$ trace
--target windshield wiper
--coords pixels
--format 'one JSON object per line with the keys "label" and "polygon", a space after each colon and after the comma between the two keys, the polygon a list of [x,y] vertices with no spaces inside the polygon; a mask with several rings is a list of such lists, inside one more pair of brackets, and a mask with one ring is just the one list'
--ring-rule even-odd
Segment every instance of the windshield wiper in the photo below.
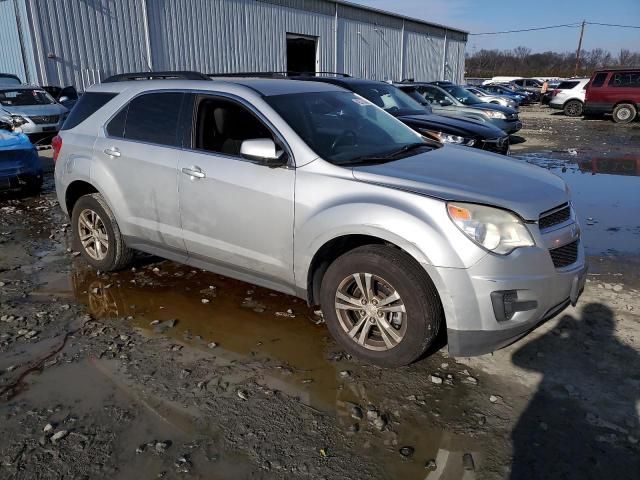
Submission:
{"label": "windshield wiper", "polygon": [[383,155],[375,155],[358,157],[348,162],[348,163],[352,164],[367,163],[381,163],[392,160],[397,157],[404,154],[417,149],[425,147],[430,148],[434,147],[428,143],[424,142],[416,142],[405,145],[399,149]]}

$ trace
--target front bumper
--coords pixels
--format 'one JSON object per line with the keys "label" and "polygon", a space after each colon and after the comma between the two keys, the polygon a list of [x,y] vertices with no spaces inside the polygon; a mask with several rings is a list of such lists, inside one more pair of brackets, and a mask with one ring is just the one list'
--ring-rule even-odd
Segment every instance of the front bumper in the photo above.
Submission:
{"label": "front bumper", "polygon": [[508,134],[512,134],[518,131],[522,128],[522,123],[519,119],[509,120],[504,120],[496,119],[492,121],[493,125],[499,128]]}
{"label": "front bumper", "polygon": [[[474,356],[492,352],[514,342],[559,313],[569,305],[576,303],[585,283],[587,268],[582,244],[578,246],[575,262],[565,267],[555,268],[549,249],[550,239],[545,237],[563,235],[572,227],[568,226],[539,238],[535,246],[517,249],[507,256],[488,254],[468,269],[437,267],[432,267],[431,275],[438,287],[446,316],[449,354],[453,356]],[[492,293],[505,291],[517,291],[517,301],[526,304],[528,308],[515,312],[510,318],[500,321],[492,300]]]}
{"label": "front bumper", "polygon": [[508,136],[498,138],[482,140],[477,141],[474,146],[481,149],[488,151],[505,155],[508,155],[510,147],[510,143],[509,136]]}

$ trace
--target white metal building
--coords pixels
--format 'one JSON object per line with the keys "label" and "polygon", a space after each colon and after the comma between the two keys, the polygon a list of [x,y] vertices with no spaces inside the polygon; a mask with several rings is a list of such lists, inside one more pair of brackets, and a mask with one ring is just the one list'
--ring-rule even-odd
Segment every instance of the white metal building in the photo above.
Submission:
{"label": "white metal building", "polygon": [[337,0],[0,0],[0,72],[13,73],[31,83],[63,86],[72,84],[81,89],[115,73],[156,70],[193,70],[209,73],[264,71],[335,71],[372,79],[387,80],[401,79],[462,81],[467,32]]}

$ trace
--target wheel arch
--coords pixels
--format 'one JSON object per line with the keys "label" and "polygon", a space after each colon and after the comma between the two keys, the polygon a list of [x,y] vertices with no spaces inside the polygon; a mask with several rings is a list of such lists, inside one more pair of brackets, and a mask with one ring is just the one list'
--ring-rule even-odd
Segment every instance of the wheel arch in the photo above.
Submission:
{"label": "wheel arch", "polygon": [[73,210],[73,208],[77,201],[83,196],[95,193],[100,193],[94,185],[84,180],[74,180],[69,184],[65,190],[64,200],[67,212],[71,217]]}

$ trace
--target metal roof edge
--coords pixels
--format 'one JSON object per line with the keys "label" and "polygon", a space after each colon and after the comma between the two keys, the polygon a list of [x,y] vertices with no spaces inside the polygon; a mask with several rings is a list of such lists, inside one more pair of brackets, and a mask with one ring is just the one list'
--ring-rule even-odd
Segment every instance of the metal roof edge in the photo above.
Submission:
{"label": "metal roof edge", "polygon": [[367,11],[393,17],[400,19],[443,29],[449,31],[460,33],[465,35],[469,35],[469,32],[461,29],[455,28],[421,19],[415,18],[392,12],[351,2],[346,0],[324,0],[330,3],[347,6],[353,8]]}

